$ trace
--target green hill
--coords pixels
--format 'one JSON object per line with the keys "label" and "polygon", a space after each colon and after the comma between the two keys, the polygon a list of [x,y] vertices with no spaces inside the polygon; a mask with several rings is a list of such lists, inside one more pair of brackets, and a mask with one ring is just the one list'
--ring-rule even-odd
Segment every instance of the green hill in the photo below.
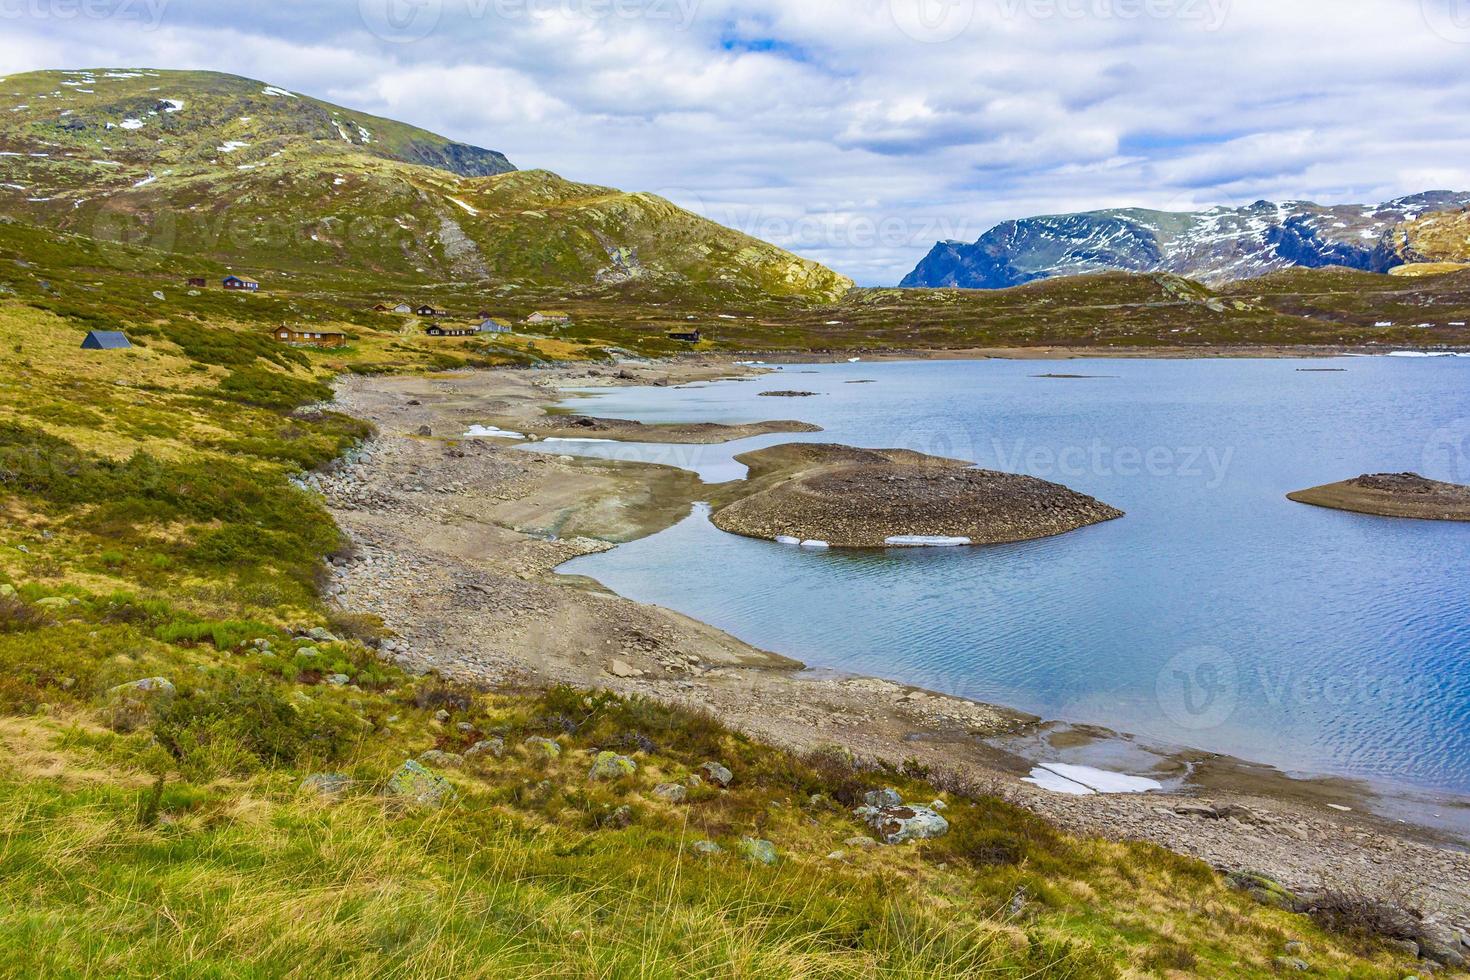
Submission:
{"label": "green hill", "polygon": [[257,269],[292,270],[328,269],[414,282],[471,281],[509,287],[605,288],[676,287],[691,292],[736,296],[771,295],[833,300],[851,287],[851,281],[815,263],[699,217],[655,196],[571,182],[543,170],[517,171],[503,155],[245,78],[206,72],[100,70],[16,74],[0,82],[0,160],[0,210],[36,224]]}

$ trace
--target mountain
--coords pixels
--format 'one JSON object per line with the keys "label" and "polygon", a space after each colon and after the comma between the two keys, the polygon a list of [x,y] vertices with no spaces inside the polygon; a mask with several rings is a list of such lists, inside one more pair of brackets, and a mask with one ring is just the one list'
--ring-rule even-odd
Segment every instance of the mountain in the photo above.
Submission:
{"label": "mountain", "polygon": [[1405,263],[1439,266],[1470,263],[1470,207],[1459,210],[1436,212],[1404,223],[1394,230],[1388,243],[1394,254]]}
{"label": "mountain", "polygon": [[1470,192],[1431,191],[1372,206],[1259,201],[1243,208],[1218,207],[1196,212],[1169,212],[1140,209],[1120,209],[1034,217],[1000,223],[971,244],[940,241],[900,284],[904,286],[1003,288],[1043,278],[1105,271],[1168,272],[1216,285],[1285,268],[1337,266],[1380,272],[1414,259],[1394,245],[1399,228],[1436,212],[1470,206]]}
{"label": "mountain", "polygon": [[460,143],[412,126],[344,108],[258,81],[219,73],[101,69],[28,73],[0,79],[0,213],[48,227],[231,263],[241,268],[363,271],[412,282],[470,280],[494,285],[637,290],[641,285],[739,296],[763,293],[827,301],[842,295],[852,282],[820,265],[687,212],[656,196],[572,182],[542,170],[519,171],[500,152]]}

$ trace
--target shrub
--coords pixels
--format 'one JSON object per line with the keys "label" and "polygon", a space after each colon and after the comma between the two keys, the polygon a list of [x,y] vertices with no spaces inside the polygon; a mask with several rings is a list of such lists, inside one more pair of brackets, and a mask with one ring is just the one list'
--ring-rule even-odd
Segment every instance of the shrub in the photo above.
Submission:
{"label": "shrub", "polygon": [[41,608],[30,604],[15,596],[0,596],[0,633],[16,633],[36,630],[48,626],[52,622]]}

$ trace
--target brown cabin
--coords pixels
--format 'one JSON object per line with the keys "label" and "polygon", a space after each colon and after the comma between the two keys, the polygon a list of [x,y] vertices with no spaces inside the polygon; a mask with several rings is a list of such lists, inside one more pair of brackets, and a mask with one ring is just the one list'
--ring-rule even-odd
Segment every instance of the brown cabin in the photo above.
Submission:
{"label": "brown cabin", "polygon": [[186,281],[187,286],[193,288],[206,288],[208,284],[206,277],[189,277]]}
{"label": "brown cabin", "polygon": [[692,343],[699,343],[701,340],[701,331],[697,328],[682,328],[668,331],[667,336],[669,340]]}
{"label": "brown cabin", "polygon": [[426,334],[435,337],[449,337],[472,336],[478,332],[478,327],[474,325],[460,325],[444,326],[435,324],[426,328]]}
{"label": "brown cabin", "polygon": [[377,303],[371,308],[375,312],[389,312],[394,308],[382,303]]}
{"label": "brown cabin", "polygon": [[446,317],[450,315],[448,311],[438,309],[429,304],[425,304],[415,308],[414,313],[419,316],[424,317]]}
{"label": "brown cabin", "polygon": [[272,331],[272,337],[280,342],[296,346],[307,346],[323,348],[336,348],[345,347],[348,341],[345,334],[338,332],[314,331],[302,330],[282,325]]}
{"label": "brown cabin", "polygon": [[260,283],[252,278],[241,276],[232,275],[225,277],[222,281],[223,288],[230,290],[259,291]]}

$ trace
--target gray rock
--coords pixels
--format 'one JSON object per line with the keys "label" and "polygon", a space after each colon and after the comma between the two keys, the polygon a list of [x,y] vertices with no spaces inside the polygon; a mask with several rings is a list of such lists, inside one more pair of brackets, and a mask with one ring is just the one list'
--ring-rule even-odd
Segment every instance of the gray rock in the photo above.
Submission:
{"label": "gray rock", "polygon": [[926,807],[901,805],[880,807],[861,806],[855,812],[875,833],[879,840],[891,845],[904,843],[912,840],[937,838],[948,832],[949,825],[945,818],[935,811]]}
{"label": "gray rock", "polygon": [[1419,926],[1415,937],[1420,948],[1420,955],[1425,958],[1450,967],[1464,966],[1465,960],[1458,932],[1443,923],[1430,920],[1422,922]]}
{"label": "gray rock", "polygon": [[305,646],[300,648],[296,651],[296,655],[301,657],[314,658],[320,656],[320,650],[314,646]]}
{"label": "gray rock", "polygon": [[350,683],[351,679],[349,675],[339,673],[330,675],[326,679],[327,683],[334,686],[345,686]]}
{"label": "gray rock", "polygon": [[654,787],[653,794],[671,803],[683,803],[687,798],[687,790],[683,785],[676,783],[662,783]]}
{"label": "gray rock", "polygon": [[337,773],[319,773],[307,776],[300,785],[301,791],[311,793],[328,800],[336,800],[345,795],[352,785],[353,781],[345,775]]}
{"label": "gray rock", "polygon": [[749,861],[773,866],[779,862],[779,855],[774,845],[768,840],[749,838],[742,838],[739,845],[740,853]]}
{"label": "gray rock", "polygon": [[533,756],[549,759],[557,759],[562,751],[560,744],[551,739],[539,736],[531,736],[522,743],[530,750]]}
{"label": "gray rock", "polygon": [[733,780],[733,773],[721,763],[709,761],[702,764],[699,768],[701,773],[711,782],[723,788],[728,787]]}
{"label": "gray rock", "polygon": [[869,791],[864,794],[864,803],[870,807],[895,807],[901,805],[902,801],[901,796],[894,788],[884,788],[884,789]]}
{"label": "gray rock", "polygon": [[846,839],[843,842],[845,846],[850,847],[866,849],[878,846],[878,842],[874,838],[866,836],[854,836]]}
{"label": "gray rock", "polygon": [[504,739],[498,736],[493,736],[489,738],[478,741],[467,750],[464,754],[465,759],[471,761],[482,761],[489,757],[499,759],[504,755],[505,747]]}
{"label": "gray rock", "polygon": [[14,598],[18,595],[15,587],[7,583],[0,583],[0,598]]}
{"label": "gray rock", "polygon": [[306,631],[305,635],[312,639],[322,643],[336,643],[341,642],[339,638],[329,631],[321,627],[314,627]]}
{"label": "gray rock", "polygon": [[451,717],[448,711],[440,708],[433,716],[434,720],[443,723],[447,723]]}
{"label": "gray rock", "polygon": [[451,784],[442,776],[434,772],[415,760],[408,760],[390,778],[386,786],[386,793],[393,797],[427,807],[441,807],[455,798],[455,792]]}
{"label": "gray rock", "polygon": [[637,763],[629,757],[609,751],[602,751],[596,756],[589,772],[588,778],[592,780],[604,779],[609,780],[614,780],[635,774],[637,770]]}
{"label": "gray rock", "polygon": [[105,710],[108,722],[113,729],[122,732],[134,731],[152,722],[173,700],[177,690],[168,679],[161,677],[150,677],[118,685],[107,691]]}
{"label": "gray rock", "polygon": [[1311,969],[1309,964],[1304,960],[1297,957],[1283,956],[1279,956],[1274,959],[1273,963],[1278,970],[1290,972],[1306,972]]}
{"label": "gray rock", "polygon": [[707,840],[694,841],[690,846],[691,850],[697,853],[708,855],[718,854],[723,852],[723,848],[715,842]]}
{"label": "gray rock", "polygon": [[1292,956],[1304,957],[1311,954],[1307,945],[1300,941],[1287,941],[1283,948],[1285,954]]}
{"label": "gray rock", "polygon": [[463,764],[465,758],[458,754],[435,749],[430,749],[425,751],[418,756],[418,761],[426,765],[446,767],[447,766],[457,766]]}

